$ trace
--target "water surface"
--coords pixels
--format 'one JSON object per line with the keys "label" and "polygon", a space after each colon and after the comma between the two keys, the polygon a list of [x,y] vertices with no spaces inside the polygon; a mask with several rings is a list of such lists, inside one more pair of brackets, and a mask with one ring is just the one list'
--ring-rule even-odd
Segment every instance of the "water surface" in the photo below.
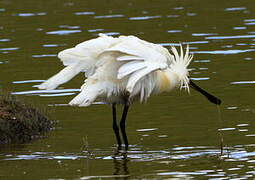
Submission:
{"label": "water surface", "polygon": [[[2,0],[0,4],[0,87],[5,89],[34,103],[46,105],[52,112],[52,118],[58,121],[57,127],[44,138],[25,144],[5,146],[0,148],[0,178],[5,179],[95,179],[106,178],[110,179],[161,178],[181,178],[226,179],[235,178],[250,179],[255,177],[255,117],[254,94],[255,9],[253,0],[241,1],[215,1],[211,3],[202,0],[180,1],[175,0],[171,1],[162,0],[156,1],[135,0],[121,1],[75,0],[35,1]],[[127,130],[131,147],[127,154],[115,154],[115,139],[111,127],[111,109],[109,105],[96,104],[88,108],[68,107],[67,103],[79,92],[79,87],[83,84],[84,78],[82,74],[60,88],[52,91],[44,91],[36,89],[37,85],[58,71],[63,67],[56,57],[58,52],[85,40],[97,37],[98,33],[103,33],[114,36],[131,34],[152,42],[163,45],[167,48],[180,43],[189,44],[194,55],[194,59],[191,65],[191,77],[201,86],[222,99],[223,103],[220,108],[220,116],[216,107],[199,94],[193,91],[189,95],[183,91],[179,91],[150,98],[147,104],[136,104],[132,106],[128,118]],[[224,151],[222,156],[219,147],[220,141],[218,130],[224,135]]]}

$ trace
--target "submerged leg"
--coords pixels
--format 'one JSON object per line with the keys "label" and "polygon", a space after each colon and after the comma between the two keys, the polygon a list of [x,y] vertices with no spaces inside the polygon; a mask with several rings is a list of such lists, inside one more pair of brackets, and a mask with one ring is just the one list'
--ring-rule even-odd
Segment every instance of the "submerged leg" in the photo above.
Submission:
{"label": "submerged leg", "polygon": [[127,139],[125,124],[126,126],[126,119],[129,107],[129,105],[125,104],[124,107],[120,123],[120,127],[121,129],[122,135],[125,145],[125,149],[128,150],[128,144],[129,146],[128,141],[128,137]]}
{"label": "submerged leg", "polygon": [[121,148],[121,141],[119,132],[119,128],[117,124],[116,111],[116,104],[114,104],[116,103],[112,104],[112,110],[113,122],[112,126],[115,134],[118,145],[118,150],[122,149]]}

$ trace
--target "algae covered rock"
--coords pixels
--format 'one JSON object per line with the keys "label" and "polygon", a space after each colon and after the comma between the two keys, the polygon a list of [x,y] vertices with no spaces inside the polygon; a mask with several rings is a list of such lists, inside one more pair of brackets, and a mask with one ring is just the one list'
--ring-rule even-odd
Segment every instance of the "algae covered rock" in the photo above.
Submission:
{"label": "algae covered rock", "polygon": [[38,138],[43,136],[44,132],[48,131],[52,128],[53,124],[45,114],[43,110],[24,103],[16,98],[15,96],[7,95],[0,95],[0,144],[15,143],[22,143],[27,142],[33,139]]}

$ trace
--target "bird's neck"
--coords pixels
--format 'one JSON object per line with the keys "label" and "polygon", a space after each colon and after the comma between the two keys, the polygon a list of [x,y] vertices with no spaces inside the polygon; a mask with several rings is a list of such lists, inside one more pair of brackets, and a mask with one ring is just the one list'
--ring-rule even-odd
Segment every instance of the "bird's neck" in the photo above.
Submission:
{"label": "bird's neck", "polygon": [[157,72],[158,74],[158,89],[159,93],[164,92],[168,92],[178,87],[179,87],[180,83],[179,85],[179,76],[174,72],[169,69],[163,71],[159,71]]}

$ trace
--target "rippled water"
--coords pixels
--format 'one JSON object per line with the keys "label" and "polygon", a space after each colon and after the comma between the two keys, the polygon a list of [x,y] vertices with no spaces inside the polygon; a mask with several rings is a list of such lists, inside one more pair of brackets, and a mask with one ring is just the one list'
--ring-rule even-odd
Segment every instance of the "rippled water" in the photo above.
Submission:
{"label": "rippled water", "polygon": [[[15,1],[2,0],[0,4],[0,88],[9,90],[14,94],[24,97],[34,103],[47,105],[52,113],[52,118],[58,121],[57,127],[44,138],[27,144],[20,144],[0,147],[0,179],[97,179],[104,178],[113,179],[170,178],[189,179],[193,178],[210,179],[251,179],[255,177],[255,121],[254,88],[255,78],[254,74],[255,36],[255,8],[253,0],[241,1],[217,1],[211,2],[199,0],[181,1],[173,0],[145,1],[87,0],[41,1]],[[194,56],[194,60],[190,67],[193,80],[212,93],[221,98],[223,102],[218,113],[218,109],[194,91],[189,95],[184,92],[176,92],[153,97],[145,104],[136,104],[132,106],[128,119],[127,130],[131,146],[127,154],[115,154],[115,140],[111,127],[111,107],[98,103],[88,108],[79,108],[66,106],[72,97],[79,92],[79,88],[84,81],[83,74],[58,89],[49,91],[35,89],[37,85],[62,68],[61,64],[56,57],[58,52],[85,40],[96,37],[99,32],[114,36],[131,34],[155,43],[160,44],[168,48],[181,42],[189,45]],[[224,152],[221,156],[219,131],[223,135]]]}

